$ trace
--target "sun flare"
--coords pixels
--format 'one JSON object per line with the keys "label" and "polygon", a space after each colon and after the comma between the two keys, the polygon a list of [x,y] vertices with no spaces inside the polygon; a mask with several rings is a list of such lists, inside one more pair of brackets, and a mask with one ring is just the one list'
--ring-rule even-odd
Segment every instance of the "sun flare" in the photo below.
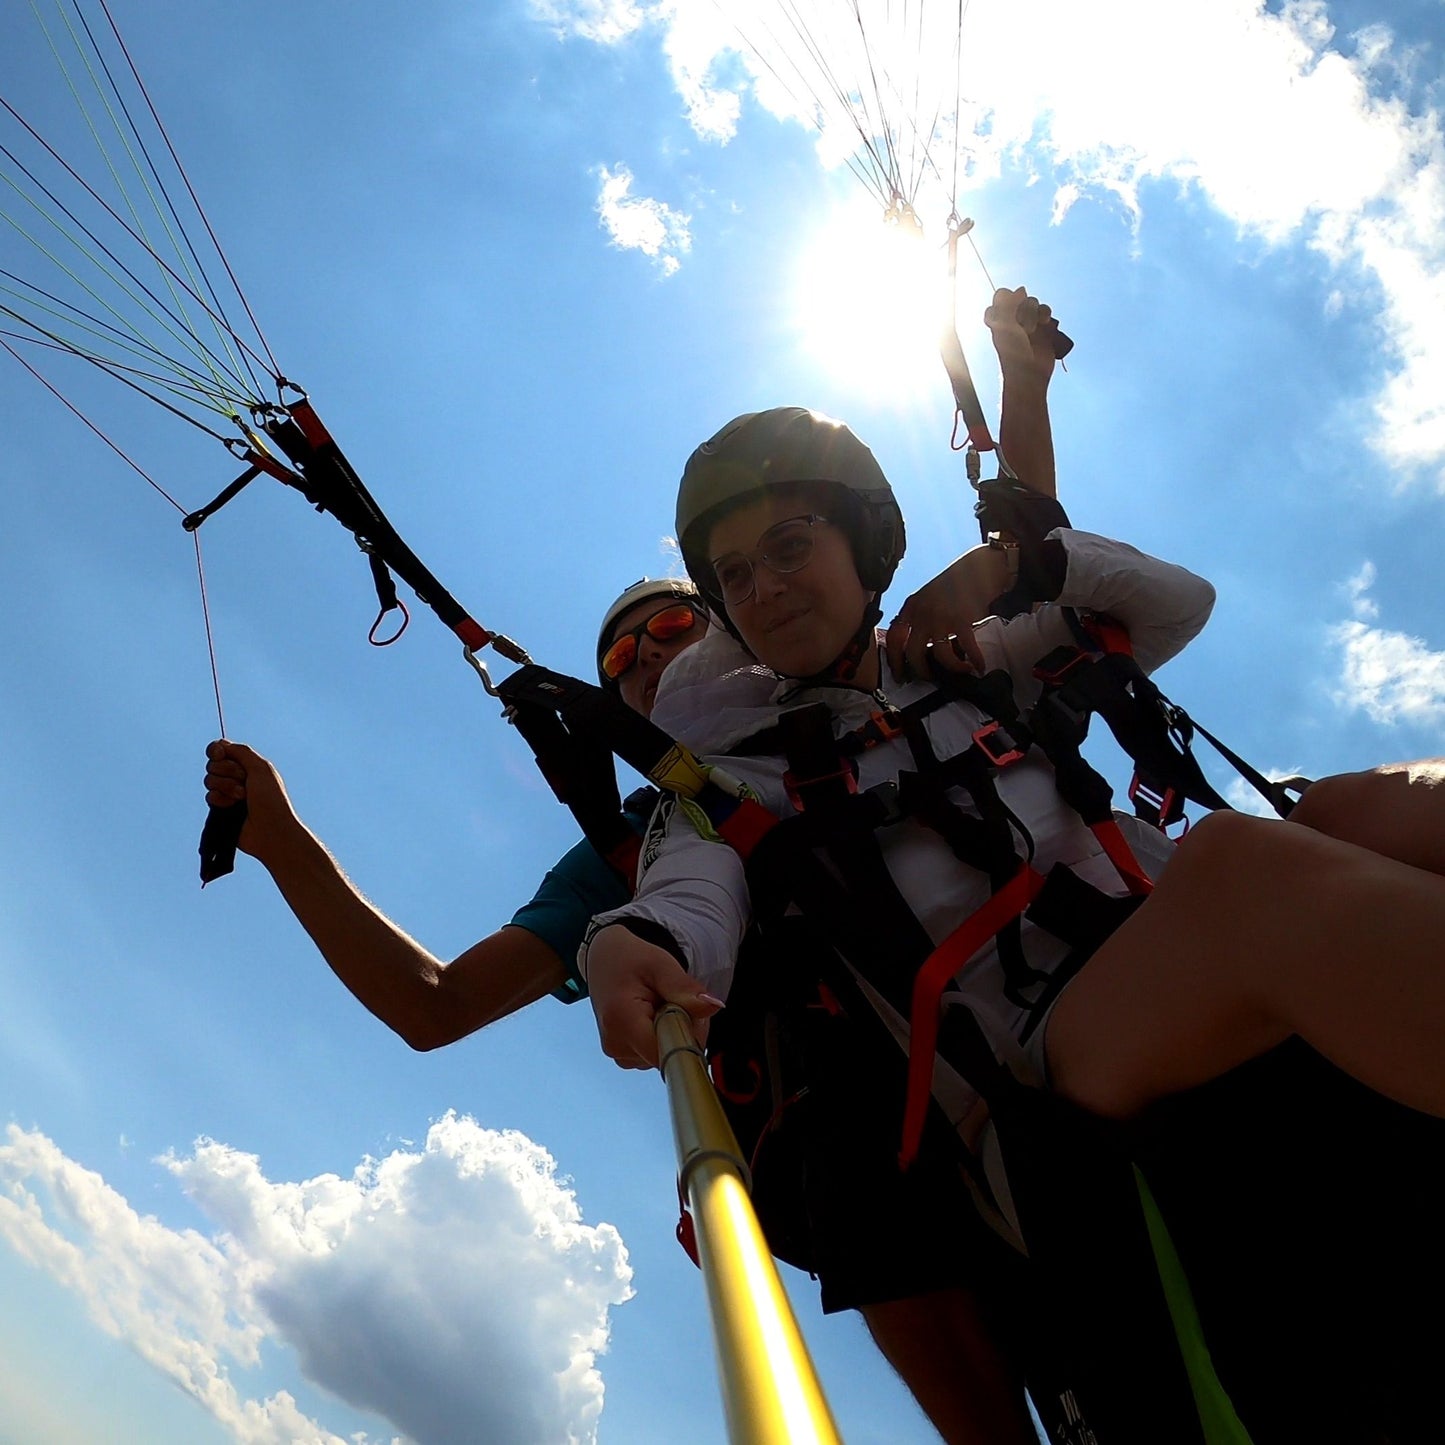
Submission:
{"label": "sun flare", "polygon": [[809,354],[833,375],[853,383],[877,399],[902,403],[941,383],[938,340],[949,311],[945,246],[907,225],[885,221],[875,209],[842,211],[812,236],[800,253],[794,296],[796,324]]}

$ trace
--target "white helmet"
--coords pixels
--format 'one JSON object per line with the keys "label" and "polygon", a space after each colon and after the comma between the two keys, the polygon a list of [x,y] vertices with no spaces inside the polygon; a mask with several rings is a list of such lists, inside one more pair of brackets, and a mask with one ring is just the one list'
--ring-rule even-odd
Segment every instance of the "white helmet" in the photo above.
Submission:
{"label": "white helmet", "polygon": [[688,578],[643,578],[627,587],[608,608],[600,625],[596,648],[596,658],[599,681],[604,688],[614,688],[617,684],[606,677],[602,670],[602,658],[612,641],[611,633],[619,618],[640,604],[651,601],[684,600],[692,604],[702,616],[706,617],[707,611],[704,600],[693,583]]}

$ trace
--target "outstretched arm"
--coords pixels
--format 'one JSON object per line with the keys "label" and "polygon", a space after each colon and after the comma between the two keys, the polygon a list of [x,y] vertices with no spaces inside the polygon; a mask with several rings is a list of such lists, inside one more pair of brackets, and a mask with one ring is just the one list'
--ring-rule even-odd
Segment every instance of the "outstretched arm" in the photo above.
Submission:
{"label": "outstretched arm", "polygon": [[1057,495],[1054,451],[1046,396],[1055,365],[1054,339],[1059,329],[1050,309],[1020,287],[1013,290],[999,289],[983,318],[992,335],[1003,376],[999,436],[999,448],[1021,484],[1052,498]]}
{"label": "outstretched arm", "polygon": [[[1050,310],[1022,289],[999,289],[984,316],[993,338],[1003,375],[999,442],[1001,451],[1022,485],[1055,498],[1057,477],[1046,393],[1055,367],[1054,339],[1059,327]],[[984,662],[972,635],[973,623],[988,615],[992,601],[1013,584],[1000,558],[972,558],[968,553],[909,597],[889,625],[886,642],[887,659],[895,677],[927,677],[930,654],[948,670],[981,669]],[[996,591],[983,590],[996,582]]]}
{"label": "outstretched arm", "polygon": [[222,805],[245,800],[248,816],[238,846],[265,866],[287,903],[338,978],[367,1009],[415,1049],[428,1050],[448,1044],[562,987],[568,977],[562,961],[548,944],[525,928],[508,926],[479,941],[449,963],[440,960],[383,915],[353,885],[331,854],[295,813],[278,772],[265,758],[242,744],[219,740],[207,748],[206,801]]}

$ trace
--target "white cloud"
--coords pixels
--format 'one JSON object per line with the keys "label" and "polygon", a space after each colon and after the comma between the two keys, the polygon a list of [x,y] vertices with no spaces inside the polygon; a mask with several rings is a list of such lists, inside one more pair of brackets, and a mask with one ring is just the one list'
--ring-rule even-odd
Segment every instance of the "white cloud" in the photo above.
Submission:
{"label": "white cloud", "polygon": [[[925,131],[941,175],[919,160],[920,205],[944,209],[953,171],[955,97],[961,78],[964,185],[1011,167],[1046,168],[1056,181],[1056,218],[1087,193],[1110,195],[1138,217],[1144,183],[1166,179],[1196,189],[1244,232],[1272,246],[1304,240],[1335,267],[1338,283],[1320,302],[1329,311],[1343,294],[1364,300],[1378,315],[1386,376],[1374,401],[1372,443],[1405,477],[1432,469],[1445,491],[1445,263],[1445,141],[1438,113],[1412,111],[1405,97],[1419,57],[1402,50],[1382,24],[1341,40],[1324,1],[1202,0],[1172,5],[1146,0],[970,0],[962,32],[961,70],[949,34],[931,29],[957,19],[951,6],[890,7],[862,0],[885,107],[906,93],[917,130],[895,132],[895,153],[918,160]],[[697,134],[726,142],[741,121],[740,93],[777,115],[819,125],[823,162],[834,165],[855,150],[854,112],[827,97],[802,36],[813,39],[845,90],[861,77],[860,95],[872,92],[853,9],[815,0],[729,11],[767,60],[742,43],[713,0],[637,0],[610,32],[619,39],[649,22],[663,26],[673,79]],[[572,32],[602,38],[597,0],[551,0],[548,13],[572,15]]]}
{"label": "white cloud", "polygon": [[1352,614],[1357,620],[1372,621],[1379,616],[1378,603],[1368,594],[1376,579],[1376,569],[1372,561],[1366,560],[1357,573],[1345,583],[1344,589],[1350,604]]}
{"label": "white cloud", "polygon": [[1335,700],[1347,710],[1362,710],[1376,722],[1427,724],[1445,722],[1445,652],[1433,652],[1422,639],[1370,625],[1379,617],[1379,605],[1368,593],[1377,578],[1374,564],[1367,559],[1342,588],[1350,602],[1352,619],[1331,629],[1332,640],[1341,648],[1342,674]]}
{"label": "white cloud", "polygon": [[534,18],[550,26],[562,37],[575,36],[605,44],[611,44],[625,38],[642,25],[646,17],[643,8],[631,0],[529,0],[529,9]]}
{"label": "white cloud", "polygon": [[602,165],[596,172],[601,182],[597,206],[598,215],[613,244],[622,249],[636,249],[653,258],[666,275],[674,274],[680,265],[679,257],[690,249],[689,217],[674,210],[661,201],[631,195],[633,176],[626,166],[619,166],[614,171]]}
{"label": "white cloud", "polygon": [[418,1445],[479,1438],[502,1445],[593,1441],[604,1399],[596,1358],[607,1347],[609,1308],[631,1296],[626,1248],[611,1225],[587,1225],[547,1151],[514,1131],[498,1133],[451,1114],[432,1126],[421,1149],[363,1162],[348,1180],[329,1174],[298,1183],[268,1181],[254,1156],[205,1140],[187,1157],[161,1160],[221,1231],[211,1238],[140,1215],[98,1175],[67,1158],[46,1135],[12,1126],[0,1151],[0,1238],[82,1298],[93,1320],[192,1395],[245,1445],[345,1445],[280,1391],[263,1400],[243,1398],[230,1370],[256,1367],[263,1342],[289,1345],[309,1379],[360,1409],[376,1412]]}
{"label": "white cloud", "polygon": [[1373,627],[1360,620],[1351,620],[1332,628],[1332,637],[1342,652],[1341,682],[1335,698],[1343,708],[1363,710],[1374,721],[1389,724],[1439,725],[1445,722],[1445,651],[1432,651],[1422,639],[1399,632]]}

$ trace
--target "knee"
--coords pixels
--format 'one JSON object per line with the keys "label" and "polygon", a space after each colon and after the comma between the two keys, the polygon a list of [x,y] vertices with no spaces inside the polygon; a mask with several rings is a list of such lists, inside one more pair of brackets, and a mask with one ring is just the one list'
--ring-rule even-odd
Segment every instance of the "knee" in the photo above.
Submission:
{"label": "knee", "polygon": [[1189,829],[1164,875],[1164,883],[1177,882],[1182,876],[1223,875],[1247,866],[1257,859],[1261,851],[1275,846],[1280,841],[1280,826],[1277,822],[1233,811],[1222,810],[1208,815]]}
{"label": "knee", "polygon": [[1326,833],[1337,833],[1346,821],[1355,817],[1378,801],[1379,789],[1390,786],[1385,780],[1389,772],[1382,770],[1336,774],[1312,783],[1290,814],[1290,821]]}
{"label": "knee", "polygon": [[1290,815],[1290,821],[1339,837],[1351,839],[1384,821],[1406,813],[1419,824],[1420,820],[1434,818],[1445,805],[1445,759],[1428,759],[1413,762],[1388,764],[1370,770],[1338,774],[1323,778],[1309,786]]}

